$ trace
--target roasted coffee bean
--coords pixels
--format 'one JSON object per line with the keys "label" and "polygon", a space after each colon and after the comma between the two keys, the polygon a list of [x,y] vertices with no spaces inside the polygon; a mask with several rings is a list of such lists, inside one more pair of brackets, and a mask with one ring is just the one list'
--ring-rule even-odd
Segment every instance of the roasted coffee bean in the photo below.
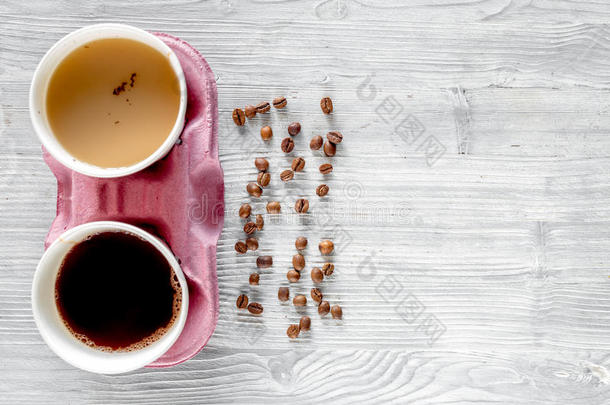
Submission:
{"label": "roasted coffee bean", "polygon": [[266,172],[259,172],[258,176],[257,177],[257,182],[261,187],[265,187],[269,185],[271,176],[270,173]]}
{"label": "roasted coffee bean", "polygon": [[300,236],[295,241],[295,246],[297,250],[303,250],[306,248],[308,241],[306,237]]}
{"label": "roasted coffee bean", "polygon": [[342,142],[343,136],[340,132],[336,131],[331,131],[326,134],[326,136],[328,141],[336,145]]}
{"label": "roasted coffee bean", "polygon": [[272,266],[273,264],[273,260],[272,256],[258,256],[257,259],[256,264],[258,268],[268,268]]}
{"label": "roasted coffee bean", "polygon": [[251,207],[249,204],[245,203],[241,205],[239,211],[239,216],[242,218],[247,218],[250,216],[251,212]]}
{"label": "roasted coffee bean", "polygon": [[301,129],[301,124],[298,122],[292,122],[288,127],[288,131],[289,135],[294,136],[298,135],[300,133]]}
{"label": "roasted coffee bean", "polygon": [[269,167],[269,163],[267,159],[263,158],[256,158],[254,162],[256,168],[260,171],[267,171]]}
{"label": "roasted coffee bean", "polygon": [[242,241],[237,241],[235,244],[235,251],[241,254],[242,254],[246,253],[247,249],[247,244]]}
{"label": "roasted coffee bean", "polygon": [[292,260],[293,268],[298,271],[302,271],[305,266],[305,259],[303,255],[299,253],[293,256]]}
{"label": "roasted coffee bean", "polygon": [[298,172],[304,171],[303,170],[305,166],[305,159],[304,159],[300,157],[297,157],[293,159],[292,164],[291,166],[293,171]]}
{"label": "roasted coffee bean", "polygon": [[244,309],[248,307],[248,299],[247,295],[243,294],[240,294],[242,295],[239,295],[236,301],[236,304],[237,308],[242,309]]}
{"label": "roasted coffee bean", "polygon": [[323,295],[319,288],[312,288],[310,293],[312,298],[315,302],[319,303],[322,301],[323,297]]}
{"label": "roasted coffee bean", "polygon": [[267,113],[270,109],[271,108],[269,103],[267,102],[262,102],[256,105],[256,109],[257,113]]}
{"label": "roasted coffee bean", "polygon": [[318,267],[314,267],[311,272],[311,278],[313,282],[317,284],[322,282],[324,278],[323,272]]}
{"label": "roasted coffee bean", "polygon": [[249,119],[251,119],[255,117],[257,112],[256,107],[252,105],[246,105],[245,110],[245,116]]}
{"label": "roasted coffee bean", "polygon": [[249,235],[253,234],[256,230],[256,225],[255,223],[250,221],[245,224],[243,228],[244,232]]}
{"label": "roasted coffee bean", "polygon": [[331,314],[333,319],[341,319],[342,317],[342,308],[338,305],[336,304],[332,306],[331,310]]}
{"label": "roasted coffee bean", "polygon": [[273,135],[273,132],[270,126],[263,126],[260,131],[261,138],[266,141],[271,139]]}
{"label": "roasted coffee bean", "polygon": [[313,150],[318,150],[322,147],[323,143],[323,139],[321,136],[317,135],[312,138],[310,142],[310,149]]}
{"label": "roasted coffee bean", "polygon": [[255,302],[251,302],[247,307],[248,311],[253,314],[257,315],[262,313],[263,311],[263,306],[259,303]]}
{"label": "roasted coffee bean", "polygon": [[258,273],[252,273],[249,278],[249,284],[252,285],[258,285],[260,277]]}
{"label": "roasted coffee bean", "polygon": [[288,287],[280,287],[278,290],[278,297],[279,301],[284,302],[288,301],[290,295]]}
{"label": "roasted coffee bean", "polygon": [[294,283],[300,280],[300,274],[298,271],[294,270],[289,270],[287,273],[287,278],[289,282]]}
{"label": "roasted coffee bean", "polygon": [[332,164],[328,163],[323,163],[325,164],[320,165],[319,168],[320,173],[325,174],[323,175],[329,174],[333,171],[333,167]]}
{"label": "roasted coffee bean", "polygon": [[300,330],[300,326],[296,324],[290,324],[288,328],[286,334],[287,332],[287,336],[291,339],[295,339],[299,336]]}
{"label": "roasted coffee bean", "polygon": [[243,126],[245,122],[245,115],[244,111],[239,108],[237,108],[233,110],[232,116],[234,123],[238,126]]}
{"label": "roasted coffee bean", "polygon": [[296,295],[293,299],[293,304],[300,307],[305,306],[307,302],[307,299],[305,295]]}
{"label": "roasted coffee bean", "polygon": [[280,173],[280,177],[282,181],[286,182],[292,180],[294,176],[294,172],[288,168]]}
{"label": "roasted coffee bean", "polygon": [[295,208],[294,206],[296,212],[301,214],[302,213],[307,213],[307,212],[309,208],[309,203],[307,199],[298,199],[295,204]]}
{"label": "roasted coffee bean", "polygon": [[324,142],[324,147],[323,149],[326,156],[331,157],[335,156],[336,152],[336,145],[328,141]]}
{"label": "roasted coffee bean", "polygon": [[328,314],[330,311],[330,305],[328,301],[322,301],[318,306],[318,312],[320,316],[324,316]]}
{"label": "roasted coffee bean", "polygon": [[319,243],[319,248],[320,252],[324,255],[329,255],[333,252],[334,248],[334,245],[332,241],[328,240],[324,240]]}
{"label": "roasted coffee bean", "polygon": [[300,331],[306,331],[310,330],[311,322],[311,320],[309,316],[302,316],[300,320],[299,325]]}
{"label": "roasted coffee bean", "polygon": [[273,106],[277,109],[281,109],[285,107],[287,105],[287,101],[285,97],[275,97],[272,102]]}
{"label": "roasted coffee bean", "polygon": [[322,267],[322,271],[324,274],[327,277],[333,274],[334,270],[334,264],[330,263],[325,263]]}
{"label": "roasted coffee bean", "polygon": [[285,153],[290,153],[294,148],[294,141],[290,138],[286,137],[288,138],[284,138],[281,143],[281,150]]}
{"label": "roasted coffee bean", "polygon": [[279,214],[281,210],[281,207],[280,202],[276,201],[271,201],[267,203],[266,208],[267,212],[271,214]]}
{"label": "roasted coffee bean", "polygon": [[247,238],[245,243],[247,247],[248,250],[253,250],[251,251],[257,250],[259,246],[258,241],[256,238],[250,237],[252,238]]}
{"label": "roasted coffee bean", "polygon": [[257,214],[256,217],[256,222],[255,220],[256,226],[258,231],[262,230],[264,226],[264,220],[261,214]]}
{"label": "roasted coffee bean", "polygon": [[316,194],[321,197],[322,197],[328,194],[329,190],[329,187],[325,184],[320,184],[316,189]]}
{"label": "roasted coffee bean", "polygon": [[252,183],[248,183],[247,188],[246,187],[248,193],[253,196],[256,197],[260,197],[262,194],[262,189],[258,184],[251,182]]}
{"label": "roasted coffee bean", "polygon": [[320,104],[321,109],[324,114],[329,114],[333,112],[333,105],[332,101],[330,97],[325,97],[321,99]]}

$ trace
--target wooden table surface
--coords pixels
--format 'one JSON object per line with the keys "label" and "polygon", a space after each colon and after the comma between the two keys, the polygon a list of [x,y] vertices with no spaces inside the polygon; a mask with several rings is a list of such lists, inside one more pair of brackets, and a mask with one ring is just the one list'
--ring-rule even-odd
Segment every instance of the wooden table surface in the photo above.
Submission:
{"label": "wooden table surface", "polygon": [[[376,2],[372,0],[256,1],[226,0],[44,1],[3,0],[0,4],[0,403],[29,403],[371,403],[452,404],[461,403],[610,404],[610,4],[604,1],[534,0],[429,0]],[[169,369],[145,369],[119,376],[95,375],[72,368],[54,355],[42,341],[33,321],[30,305],[31,280],[55,211],[56,182],[45,164],[28,116],[28,90],[33,71],[46,50],[65,34],[82,26],[104,22],[122,22],[179,36],[200,50],[217,76],[220,119],[220,156],[225,175],[226,221],[218,249],[220,316],[216,331],[206,348],[190,361]],[[315,245],[324,237],[336,241],[335,274],[320,287],[329,301],[343,305],[344,320],[320,319],[310,301],[304,312],[276,301],[277,287],[287,284],[285,273],[291,266],[295,237],[308,236],[307,271],[291,292],[308,294],[312,284],[307,272],[323,261]],[[264,202],[275,198],[283,203],[282,215],[267,216],[258,251],[238,257],[232,246],[243,234],[237,208],[249,199],[244,184],[256,178],[253,157],[265,156],[271,161],[272,184],[260,201],[252,201],[255,212],[264,212]],[[303,129],[292,155],[306,158],[306,170],[288,185],[279,182],[279,172],[291,163],[278,147],[289,122],[301,121]],[[239,131],[230,119],[232,108],[282,95],[288,97],[288,109],[252,121]],[[308,150],[309,138],[335,128],[346,136],[331,160]],[[257,253],[274,255],[274,267],[262,272],[258,288],[247,285]],[[262,318],[236,311],[235,299],[242,291],[265,306]],[[312,330],[292,342],[285,329],[303,313],[312,316]],[[309,214],[299,218],[290,207],[298,197],[310,198]],[[270,122],[276,134],[270,144],[263,144],[257,134],[263,122]],[[318,105],[322,95],[334,98],[335,114],[324,117]],[[325,180],[316,166],[332,160],[336,170]],[[330,187],[329,196],[320,200],[313,190],[324,180]]]}

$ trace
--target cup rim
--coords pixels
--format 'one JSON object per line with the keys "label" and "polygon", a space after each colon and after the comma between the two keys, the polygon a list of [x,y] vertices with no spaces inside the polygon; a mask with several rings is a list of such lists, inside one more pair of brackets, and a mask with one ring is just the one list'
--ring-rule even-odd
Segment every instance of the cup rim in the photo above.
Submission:
{"label": "cup rim", "polygon": [[[141,171],[166,155],[172,148],[183,130],[187,105],[187,92],[185,76],[180,63],[174,51],[158,37],[149,32],[130,25],[114,23],[104,23],[86,26],[69,33],[54,44],[45,54],[37,66],[32,79],[29,92],[29,103],[30,117],[35,133],[46,150],[57,160],[67,168],[88,176],[100,178],[113,178],[126,176]],[[79,160],[67,151],[59,142],[53,133],[47,122],[45,111],[46,95],[50,78],[60,62],[79,46],[86,44],[95,39],[85,39],[90,34],[97,31],[100,35],[97,39],[110,38],[125,38],[144,43],[167,55],[171,66],[178,81],[180,89],[180,100],[178,112],[174,125],[164,141],[154,152],[144,159],[129,166],[107,168],[98,166]],[[66,52],[55,62],[50,61],[57,53]],[[40,90],[43,94],[43,103],[39,99]],[[51,65],[47,73],[41,71]],[[64,47],[68,48],[67,52]]]}
{"label": "cup rim", "polygon": [[[103,374],[117,374],[135,370],[152,363],[168,351],[180,336],[186,323],[189,303],[188,285],[179,263],[169,248],[157,237],[135,226],[115,221],[95,221],[76,226],[65,231],[46,249],[37,266],[32,283],[31,298],[34,321],[43,339],[53,352],[65,361],[75,367],[91,372]],[[87,346],[75,337],[62,322],[60,327],[56,319],[50,320],[44,313],[46,300],[40,296],[40,291],[45,288],[43,279],[51,277],[55,281],[64,257],[74,245],[82,241],[88,236],[105,231],[126,232],[134,234],[151,244],[165,257],[178,279],[182,290],[182,297],[180,313],[172,326],[154,342],[144,348],[128,352],[106,352]],[[51,312],[61,320],[56,304]],[[57,249],[64,250],[59,259],[53,258],[57,253]],[[61,329],[61,336],[58,340],[58,329]],[[60,263],[53,266],[49,261]],[[52,282],[52,289],[56,285]]]}

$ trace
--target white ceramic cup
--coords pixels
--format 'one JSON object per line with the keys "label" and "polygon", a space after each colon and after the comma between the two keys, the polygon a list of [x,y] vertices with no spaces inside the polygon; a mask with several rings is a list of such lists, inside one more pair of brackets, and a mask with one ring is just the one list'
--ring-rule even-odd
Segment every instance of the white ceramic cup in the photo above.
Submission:
{"label": "white ceramic cup", "polygon": [[[45,342],[62,359],[74,366],[92,372],[106,374],[113,374],[131,371],[151,363],[167,351],[178,338],[184,326],[187,317],[189,296],[187,282],[176,259],[168,247],[156,237],[134,226],[119,222],[106,221],[88,223],[69,229],[54,241],[44,253],[35,272],[32,288],[32,307],[35,322]],[[151,244],[167,259],[178,279],[182,290],[182,301],[179,315],[167,332],[153,343],[141,349],[128,352],[107,352],[90,347],[72,335],[61,318],[55,299],[55,285],[58,272],[65,256],[71,248],[91,235],[108,231],[115,231],[133,233]]]}
{"label": "white ceramic cup", "polygon": [[[107,178],[125,176],[140,171],[165,156],[172,148],[183,129],[187,102],[187,93],[185,77],[181,66],[176,55],[164,42],[154,35],[146,31],[128,25],[118,24],[98,24],[82,28],[69,34],[57,42],[45,55],[37,67],[32,80],[29,99],[30,115],[35,132],[44,146],[52,156],[65,166],[75,171],[89,176]],[[168,56],[170,64],[179,82],[180,92],[180,104],[177,119],[171,131],[161,146],[147,158],[130,166],[114,168],[103,168],[79,160],[66,151],[54,135],[48,121],[46,111],[46,97],[49,81],[58,64],[75,49],[92,41],[107,38],[124,38],[141,42]]]}

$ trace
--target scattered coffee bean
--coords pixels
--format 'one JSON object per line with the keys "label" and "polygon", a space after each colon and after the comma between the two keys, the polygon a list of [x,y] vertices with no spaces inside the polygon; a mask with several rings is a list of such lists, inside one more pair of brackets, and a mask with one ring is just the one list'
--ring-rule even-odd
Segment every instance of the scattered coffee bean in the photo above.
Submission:
{"label": "scattered coffee bean", "polygon": [[305,306],[307,302],[307,299],[305,295],[296,295],[293,299],[293,304],[300,307]]}
{"label": "scattered coffee bean", "polygon": [[302,271],[305,266],[305,259],[303,255],[299,253],[298,253],[293,256],[292,260],[293,268],[298,271]]}
{"label": "scattered coffee bean", "polygon": [[286,182],[292,180],[294,176],[294,172],[288,168],[280,173],[280,177],[282,181]]}
{"label": "scattered coffee bean", "polygon": [[297,238],[295,242],[295,246],[297,250],[304,250],[306,247],[308,242],[307,238],[301,236]]}
{"label": "scattered coffee bean", "polygon": [[247,249],[247,244],[242,241],[237,241],[235,244],[235,251],[240,254],[242,254],[246,253]]}
{"label": "scattered coffee bean", "polygon": [[330,157],[335,156],[336,152],[336,145],[330,142],[326,141],[325,143],[324,141],[324,152],[326,156]]}
{"label": "scattered coffee bean", "polygon": [[266,141],[271,139],[273,135],[273,132],[270,126],[265,126],[261,128],[260,133],[262,139]]}
{"label": "scattered coffee bean", "polygon": [[333,104],[331,98],[327,97],[325,97],[321,99],[320,104],[321,109],[324,114],[329,114],[333,112]]}
{"label": "scattered coffee bean", "polygon": [[291,166],[293,171],[298,172],[304,171],[303,170],[305,166],[305,159],[304,159],[300,157],[297,157],[293,159],[292,164]]}
{"label": "scattered coffee bean", "polygon": [[260,158],[256,158],[254,162],[256,168],[260,171],[267,171],[269,167],[269,163],[267,159],[258,157]]}
{"label": "scattered coffee bean", "polygon": [[309,316],[302,316],[299,323],[299,327],[301,331],[306,331],[310,330],[311,322],[311,320]]}
{"label": "scattered coffee bean", "polygon": [[238,126],[243,126],[245,122],[245,116],[244,111],[239,108],[237,108],[233,110],[232,116],[234,123]]}
{"label": "scattered coffee bean", "polygon": [[331,314],[333,319],[341,319],[342,317],[342,308],[338,305],[336,304],[332,306],[331,310]]}
{"label": "scattered coffee bean", "polygon": [[314,150],[318,150],[322,147],[323,143],[323,139],[321,136],[317,135],[312,138],[310,142],[310,149]]}
{"label": "scattered coffee bean", "polygon": [[328,301],[322,301],[318,306],[318,312],[320,316],[324,316],[328,314],[330,311],[330,305]]}
{"label": "scattered coffee bean", "polygon": [[253,314],[257,315],[262,313],[263,311],[263,306],[259,303],[255,302],[251,302],[247,307],[248,311]]}
{"label": "scattered coffee bean", "polygon": [[273,264],[273,260],[272,256],[258,256],[257,259],[256,263],[258,268],[268,268],[272,266]]}
{"label": "scattered coffee bean", "polygon": [[317,284],[322,282],[324,278],[323,272],[318,267],[314,267],[311,272],[311,278],[313,282]]}
{"label": "scattered coffee bean", "polygon": [[245,110],[245,116],[249,119],[251,119],[255,117],[257,112],[256,107],[252,105],[246,105]]}
{"label": "scattered coffee bean", "polygon": [[250,216],[251,212],[251,207],[249,204],[245,203],[241,205],[239,211],[239,216],[242,218],[247,218]]}
{"label": "scattered coffee bean", "polygon": [[298,135],[299,134],[301,130],[301,126],[299,122],[292,122],[288,127],[288,131],[289,135],[294,136]]}
{"label": "scattered coffee bean", "polygon": [[262,194],[262,188],[257,184],[252,182],[247,184],[247,192],[251,195],[255,197],[260,197]]}
{"label": "scattered coffee bean", "polygon": [[242,309],[244,309],[248,307],[248,299],[247,295],[243,294],[240,294],[242,295],[239,295],[236,301],[236,304],[237,308]]}
{"label": "scattered coffee bean", "polygon": [[295,324],[291,324],[288,328],[286,334],[287,332],[287,336],[291,339],[295,339],[299,336],[300,330],[300,329],[299,325]]}
{"label": "scattered coffee bean", "polygon": [[323,297],[323,295],[319,288],[312,288],[311,291],[311,296],[314,301],[318,303],[319,303],[322,301]]}
{"label": "scattered coffee bean", "polygon": [[278,290],[278,297],[279,301],[284,302],[288,301],[290,295],[288,287],[280,287]]}
{"label": "scattered coffee bean", "polygon": [[294,148],[294,141],[290,138],[286,137],[288,138],[284,138],[281,143],[281,150],[285,153],[290,153]]}
{"label": "scattered coffee bean", "polygon": [[262,230],[264,226],[264,220],[261,214],[257,214],[256,217],[256,222],[255,220],[256,226],[258,231]]}
{"label": "scattered coffee bean", "polygon": [[332,164],[328,163],[323,163],[325,164],[320,165],[319,168],[320,173],[325,174],[323,175],[329,174],[333,171],[333,167]]}
{"label": "scattered coffee bean", "polygon": [[271,214],[279,214],[281,210],[281,207],[280,202],[276,201],[271,201],[267,203],[266,208],[267,212]]}
{"label": "scattered coffee bean", "polygon": [[281,109],[285,107],[287,105],[287,101],[285,97],[276,97],[272,102],[273,106],[277,109]]}
{"label": "scattered coffee bean", "polygon": [[336,145],[342,142],[343,136],[340,132],[336,131],[331,131],[326,134],[326,136],[328,141]]}
{"label": "scattered coffee bean", "polygon": [[327,277],[333,274],[334,270],[334,264],[330,263],[325,263],[322,267],[322,271],[324,274]]}
{"label": "scattered coffee bean", "polygon": [[294,270],[289,270],[287,273],[287,277],[288,281],[292,283],[296,283],[300,278],[300,274],[298,271]]}
{"label": "scattered coffee bean", "polygon": [[257,177],[257,182],[261,187],[265,187],[269,185],[271,176],[270,173],[266,172],[259,172],[258,176]]}
{"label": "scattered coffee bean", "polygon": [[334,245],[332,241],[328,240],[324,240],[319,243],[319,248],[320,252],[324,255],[329,255],[333,252],[334,248]]}
{"label": "scattered coffee bean", "polygon": [[316,189],[316,194],[321,197],[322,197],[328,194],[329,190],[329,187],[325,184],[320,184]]}
{"label": "scattered coffee bean", "polygon": [[260,277],[258,273],[252,273],[249,278],[249,284],[252,285],[258,285]]}
{"label": "scattered coffee bean", "polygon": [[309,203],[307,199],[298,199],[295,204],[295,211],[300,214],[307,213],[307,212],[309,208]]}
{"label": "scattered coffee bean", "polygon": [[246,234],[249,235],[253,234],[256,230],[256,225],[255,223],[250,221],[251,222],[247,222],[244,226],[243,229]]}
{"label": "scattered coffee bean", "polygon": [[247,238],[245,243],[247,247],[248,250],[252,250],[253,251],[257,250],[259,246],[258,241],[256,238],[250,237],[251,238]]}
{"label": "scattered coffee bean", "polygon": [[270,109],[271,108],[269,103],[267,102],[262,102],[256,105],[256,109],[257,113],[267,113]]}

